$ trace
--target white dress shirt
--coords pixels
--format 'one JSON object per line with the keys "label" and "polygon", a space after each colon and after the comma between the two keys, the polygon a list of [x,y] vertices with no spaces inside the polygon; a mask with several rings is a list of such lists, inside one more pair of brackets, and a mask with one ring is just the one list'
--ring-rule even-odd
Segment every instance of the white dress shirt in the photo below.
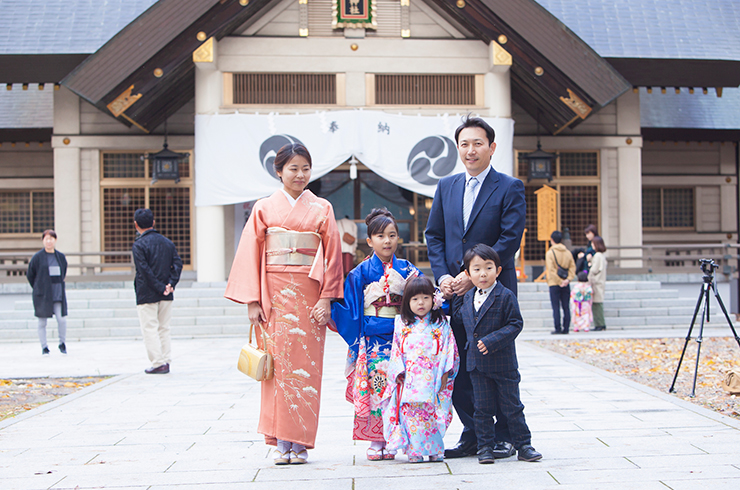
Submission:
{"label": "white dress shirt", "polygon": [[493,285],[485,289],[477,289],[474,295],[474,302],[473,302],[476,313],[486,300],[488,296],[493,290],[496,285],[497,281],[494,281]]}

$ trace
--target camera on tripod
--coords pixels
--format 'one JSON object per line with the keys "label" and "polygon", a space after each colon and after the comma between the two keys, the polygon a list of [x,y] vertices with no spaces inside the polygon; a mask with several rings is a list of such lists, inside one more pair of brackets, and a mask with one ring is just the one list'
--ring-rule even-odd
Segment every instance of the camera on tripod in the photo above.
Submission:
{"label": "camera on tripod", "polygon": [[709,276],[713,275],[715,270],[719,267],[713,259],[700,259],[699,261],[702,270],[704,274]]}

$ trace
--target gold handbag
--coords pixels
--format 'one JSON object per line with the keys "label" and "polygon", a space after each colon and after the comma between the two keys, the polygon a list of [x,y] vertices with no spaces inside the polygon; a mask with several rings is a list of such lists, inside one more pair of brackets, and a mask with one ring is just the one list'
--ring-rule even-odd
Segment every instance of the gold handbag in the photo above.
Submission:
{"label": "gold handbag", "polygon": [[726,373],[725,377],[721,383],[722,388],[730,394],[734,394],[735,395],[740,394],[740,370],[736,369],[732,369]]}
{"label": "gold handbag", "polygon": [[[254,325],[250,324],[249,342],[242,347],[239,357],[237,366],[238,370],[257,381],[270,380],[273,376],[273,360],[271,355],[265,350],[259,349],[256,345],[252,345],[252,336]],[[263,345],[266,350],[267,340],[264,328],[261,324],[260,329],[262,333]]]}

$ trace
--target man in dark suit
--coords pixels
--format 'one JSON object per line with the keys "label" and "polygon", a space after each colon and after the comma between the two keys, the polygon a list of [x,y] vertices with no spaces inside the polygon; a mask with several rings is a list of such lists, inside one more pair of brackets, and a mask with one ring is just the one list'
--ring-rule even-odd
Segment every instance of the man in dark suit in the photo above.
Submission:
{"label": "man in dark suit", "polygon": [[477,439],[479,464],[495,463],[494,449],[496,437],[493,417],[496,412],[505,414],[513,444],[518,452],[518,460],[537,461],[543,456],[531,446],[531,434],[526,423],[519,391],[520,376],[514,341],[524,327],[516,296],[496,280],[502,270],[498,254],[489,246],[481,243],[476,245],[466,252],[464,258],[465,273],[476,287],[465,294],[462,307],[456,312],[465,327],[468,340],[466,346],[467,353],[466,370],[470,375],[474,393],[474,417]]}
{"label": "man in dark suit", "polygon": [[[492,247],[500,256],[503,270],[498,280],[516,295],[517,283],[513,254],[519,249],[524,228],[526,207],[523,182],[494,170],[490,163],[496,147],[494,130],[482,119],[468,117],[455,133],[460,157],[467,172],[443,178],[438,184],[425,233],[429,258],[434,275],[442,291],[447,295],[453,295],[451,312],[460,307],[463,296],[473,285],[462,269],[463,254],[478,242]],[[472,387],[468,373],[463,370],[456,377],[452,403],[465,428],[457,446],[444,452],[447,459],[477,454],[477,445],[473,416],[474,407]],[[496,429],[499,443],[493,448],[496,457],[507,457],[514,454],[504,417],[498,413]],[[463,367],[466,361],[465,346],[467,339],[463,325],[453,318],[452,325]]]}

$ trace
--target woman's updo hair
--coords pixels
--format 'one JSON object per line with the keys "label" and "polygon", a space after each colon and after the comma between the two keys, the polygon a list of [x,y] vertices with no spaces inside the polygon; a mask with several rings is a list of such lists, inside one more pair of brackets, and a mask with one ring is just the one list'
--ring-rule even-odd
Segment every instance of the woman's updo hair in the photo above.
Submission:
{"label": "woman's updo hair", "polygon": [[390,224],[393,224],[396,229],[397,234],[398,232],[398,226],[393,215],[385,206],[381,208],[373,208],[364,220],[367,226],[367,234],[369,238],[376,234],[382,233]]}
{"label": "woman's updo hair", "polygon": [[285,165],[291,161],[296,156],[300,156],[304,157],[312,169],[312,159],[306,147],[301,144],[295,143],[293,144],[287,144],[279,149],[274,159],[273,166],[276,172],[282,172]]}

